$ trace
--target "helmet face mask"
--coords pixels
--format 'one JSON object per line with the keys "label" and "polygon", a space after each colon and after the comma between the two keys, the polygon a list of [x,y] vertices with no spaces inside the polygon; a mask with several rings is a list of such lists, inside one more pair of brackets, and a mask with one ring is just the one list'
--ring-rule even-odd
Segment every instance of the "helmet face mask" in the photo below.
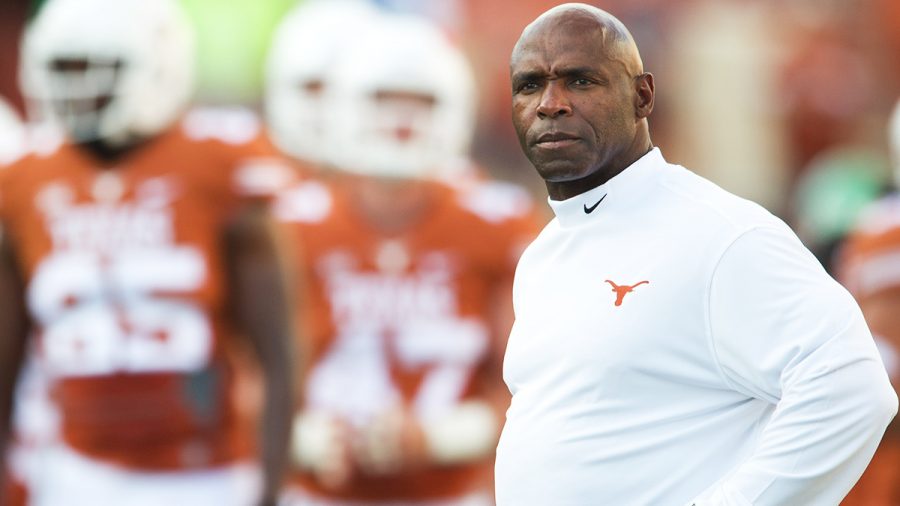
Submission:
{"label": "helmet face mask", "polygon": [[189,101],[193,86],[193,41],[189,25],[175,0],[50,0],[26,32],[23,47],[21,80],[33,117],[58,123],[73,141],[80,143],[99,141],[112,145],[120,145],[159,133],[175,121]]}
{"label": "helmet face mask", "polygon": [[96,58],[89,60],[85,58],[60,57],[49,62],[49,68],[47,72],[47,82],[49,89],[49,106],[54,117],[58,118],[74,139],[92,140],[105,137],[103,123],[115,115],[116,102],[120,99],[117,95],[124,62],[117,58]]}
{"label": "helmet face mask", "polygon": [[437,97],[429,94],[391,90],[378,90],[371,98],[373,102],[373,120],[374,134],[379,135],[397,143],[401,146],[409,142],[423,141],[430,133],[430,129],[434,127],[433,111]]}
{"label": "helmet face mask", "polygon": [[333,144],[334,164],[344,170],[370,176],[394,178],[429,178],[438,176],[444,167],[467,155],[474,123],[474,80],[464,56],[437,28],[423,19],[400,15],[384,15],[361,39],[360,43],[340,62],[329,76],[328,92],[330,108],[328,132]]}
{"label": "helmet face mask", "polygon": [[439,125],[435,124],[435,106],[438,98],[433,95],[423,93],[394,90],[379,90],[368,97],[368,103],[361,105],[363,115],[372,120],[361,123],[358,140],[360,149],[365,149],[372,160],[384,160],[392,166],[392,173],[383,175],[403,177],[418,177],[421,168],[432,163],[433,154],[441,149],[439,135]]}

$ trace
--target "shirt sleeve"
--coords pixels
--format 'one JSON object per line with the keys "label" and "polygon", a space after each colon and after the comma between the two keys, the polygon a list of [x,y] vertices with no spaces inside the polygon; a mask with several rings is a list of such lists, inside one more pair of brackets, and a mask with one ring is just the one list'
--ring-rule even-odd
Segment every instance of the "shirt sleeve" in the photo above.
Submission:
{"label": "shirt sleeve", "polygon": [[789,229],[774,227],[753,228],[736,239],[721,257],[711,280],[709,310],[711,339],[724,377],[736,391],[774,404],[774,412],[761,433],[753,454],[693,502],[696,506],[717,505],[753,506],[799,504],[837,505],[863,473],[897,407],[897,399],[860,310],[848,292],[835,282]]}

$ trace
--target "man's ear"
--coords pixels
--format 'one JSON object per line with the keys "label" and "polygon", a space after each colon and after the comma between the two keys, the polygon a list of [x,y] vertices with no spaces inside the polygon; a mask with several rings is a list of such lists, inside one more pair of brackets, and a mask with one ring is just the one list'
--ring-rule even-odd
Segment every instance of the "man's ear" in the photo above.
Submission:
{"label": "man's ear", "polygon": [[645,72],[635,77],[634,81],[635,91],[635,110],[636,116],[640,119],[648,117],[651,113],[653,109],[655,97],[655,87],[653,74]]}

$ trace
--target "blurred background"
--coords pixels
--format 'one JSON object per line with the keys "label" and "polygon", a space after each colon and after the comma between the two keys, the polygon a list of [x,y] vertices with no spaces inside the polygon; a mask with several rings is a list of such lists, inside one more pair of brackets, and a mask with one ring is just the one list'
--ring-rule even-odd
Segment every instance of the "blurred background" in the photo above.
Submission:
{"label": "blurred background", "polygon": [[[645,68],[656,76],[658,98],[651,125],[653,139],[670,161],[684,165],[740,195],[755,200],[788,221],[827,264],[828,245],[852,223],[859,208],[892,184],[885,123],[900,92],[900,3],[895,0],[608,0],[593,3],[613,13],[631,28],[644,57]],[[547,8],[560,2],[545,0],[371,0],[389,9],[420,12],[435,20],[464,47],[473,64],[480,91],[478,131],[474,147],[476,160],[498,177],[524,183],[542,200],[544,188],[519,150],[510,122],[508,55],[523,27]],[[297,2],[291,0],[183,0],[197,29],[200,47],[198,104],[260,107],[262,96],[263,64],[272,33],[281,16]],[[0,5],[0,94],[22,108],[16,77],[18,43],[22,28],[42,0],[4,0]]]}
{"label": "blurred background", "polygon": [[[741,196],[752,199],[787,221],[830,271],[837,248],[865,206],[895,188],[900,156],[892,156],[887,124],[900,96],[900,0],[608,0],[592,3],[619,17],[631,30],[642,53],[645,69],[656,76],[657,100],[650,122],[651,136],[670,162],[681,164]],[[538,205],[545,209],[545,187],[521,152],[510,121],[509,55],[523,28],[543,11],[562,2],[546,0],[369,0],[385,9],[422,14],[440,25],[470,58],[479,90],[477,128],[473,149],[475,162],[497,178],[525,185]],[[198,42],[196,106],[244,106],[262,113],[265,64],[273,33],[285,14],[304,0],[181,0],[193,22]],[[1,0],[0,5],[0,96],[25,114],[17,73],[21,32],[44,0]],[[900,383],[900,355],[888,347],[882,350],[896,383]],[[884,477],[886,488],[894,488],[899,443]],[[900,327],[900,316],[884,325],[877,333],[892,334]],[[900,289],[888,312],[899,315]],[[897,204],[890,223],[898,224]]]}

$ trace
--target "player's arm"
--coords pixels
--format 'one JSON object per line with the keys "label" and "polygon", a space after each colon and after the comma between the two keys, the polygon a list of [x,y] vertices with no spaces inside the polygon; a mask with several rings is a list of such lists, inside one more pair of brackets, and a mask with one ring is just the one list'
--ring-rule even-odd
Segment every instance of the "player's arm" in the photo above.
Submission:
{"label": "player's arm", "polygon": [[[5,457],[11,432],[11,422],[16,382],[25,352],[25,344],[29,323],[25,310],[23,284],[8,237],[0,232],[0,457]],[[0,462],[0,490],[3,490],[5,482],[5,465]]]}
{"label": "player's arm", "polygon": [[292,342],[293,336],[287,289],[288,270],[277,246],[277,235],[271,222],[262,206],[249,206],[232,223],[226,236],[233,309],[243,335],[249,339],[251,347],[258,357],[265,387],[265,398],[261,422],[261,448],[264,477],[264,493],[263,504],[275,504],[287,462],[293,401],[292,365],[294,361]]}
{"label": "player's arm", "polygon": [[861,313],[850,294],[829,277],[813,257],[785,227],[753,229],[735,240],[723,254],[713,274],[709,295],[710,336],[723,376],[737,391],[772,404],[775,412],[762,430],[753,453],[723,480],[696,499],[696,506],[728,504],[838,504],[864,471],[897,407],[897,400]]}

